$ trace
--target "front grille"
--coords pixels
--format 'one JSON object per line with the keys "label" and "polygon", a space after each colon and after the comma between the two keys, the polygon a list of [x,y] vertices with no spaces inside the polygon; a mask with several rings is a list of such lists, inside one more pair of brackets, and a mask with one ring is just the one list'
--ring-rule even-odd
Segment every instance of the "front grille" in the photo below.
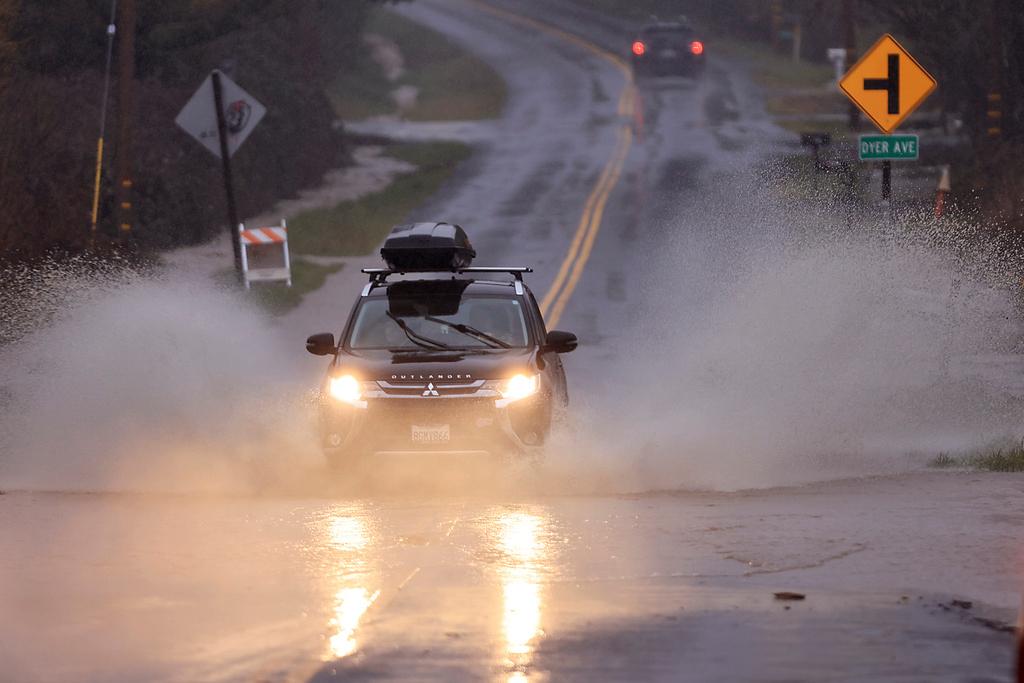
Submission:
{"label": "front grille", "polygon": [[464,397],[497,398],[496,392],[486,386],[486,380],[478,380],[466,382],[445,380],[439,380],[435,382],[392,382],[380,380],[375,383],[377,387],[376,392],[367,394],[367,398],[429,398]]}

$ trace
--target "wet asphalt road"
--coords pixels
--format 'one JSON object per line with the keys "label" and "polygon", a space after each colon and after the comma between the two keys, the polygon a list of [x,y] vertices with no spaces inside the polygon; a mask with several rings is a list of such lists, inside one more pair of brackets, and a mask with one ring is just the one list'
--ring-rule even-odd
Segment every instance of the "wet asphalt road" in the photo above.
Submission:
{"label": "wet asphalt road", "polygon": [[[584,434],[564,447],[578,452],[542,470],[513,474],[485,469],[434,486],[435,467],[362,490],[325,483],[322,470],[312,469],[300,485],[259,495],[11,493],[0,497],[0,679],[17,681],[81,680],[252,681],[397,680],[1008,681],[1013,637],[1006,630],[1020,598],[1024,479],[1018,475],[916,473],[735,493],[625,493],[612,475],[581,487],[593,473]],[[607,58],[571,41],[461,0],[419,0],[399,10],[451,36],[493,63],[509,82],[509,106],[460,177],[422,212],[468,226],[483,263],[530,264],[538,270],[530,282],[539,297],[550,291],[575,235],[594,234],[591,249],[556,326],[579,333],[584,345],[566,360],[575,397],[585,410],[609,410],[610,383],[610,367],[621,364],[654,300],[648,266],[673,238],[691,246],[689,282],[714,282],[731,251],[707,247],[727,238],[694,229],[679,238],[677,230],[707,221],[705,197],[764,152],[776,133],[761,115],[756,94],[726,61],[714,60],[707,80],[641,88],[636,111],[622,111],[623,73]],[[297,352],[305,335],[343,317],[363,278],[347,267],[276,330]],[[567,11],[565,3],[501,3],[581,33],[598,45],[613,46],[615,27]],[[603,186],[604,212],[596,232],[578,233],[588,201]],[[674,294],[697,307],[713,295],[710,284]],[[297,373],[316,377],[322,363],[305,358]],[[785,590],[805,594],[805,600],[779,602],[772,593]],[[618,158],[616,183],[600,182]]]}
{"label": "wet asphalt road", "polygon": [[[409,497],[267,499],[152,495],[10,494],[1,503],[6,523],[0,530],[5,680],[404,680],[1007,681],[1012,636],[1000,628],[1013,611],[994,607],[1012,602],[1020,558],[1017,552],[1022,481],[999,476],[945,474],[819,485],[751,493],[538,498],[513,493],[424,499]],[[772,593],[788,590],[807,595],[803,601],[776,601]],[[973,601],[969,609],[954,605],[953,598]]]}

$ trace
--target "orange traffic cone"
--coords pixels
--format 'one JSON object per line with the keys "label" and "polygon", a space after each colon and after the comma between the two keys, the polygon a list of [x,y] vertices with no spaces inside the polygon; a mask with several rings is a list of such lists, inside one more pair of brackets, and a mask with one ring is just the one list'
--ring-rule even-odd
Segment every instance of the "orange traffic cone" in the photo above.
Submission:
{"label": "orange traffic cone", "polygon": [[949,166],[944,164],[936,193],[934,212],[935,218],[940,218],[944,210],[945,197],[951,190]]}

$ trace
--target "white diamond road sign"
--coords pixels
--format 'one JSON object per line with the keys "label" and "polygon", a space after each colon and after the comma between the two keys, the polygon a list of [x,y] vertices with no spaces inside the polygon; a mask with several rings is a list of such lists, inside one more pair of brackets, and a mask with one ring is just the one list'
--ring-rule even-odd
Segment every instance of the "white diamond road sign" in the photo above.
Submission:
{"label": "white diamond road sign", "polygon": [[[266,113],[266,108],[253,97],[222,73],[221,78],[225,120],[228,136],[227,144],[229,156],[233,156]],[[221,157],[218,135],[217,119],[212,78],[210,75],[200,86],[175,119],[175,123],[192,136],[217,157]]]}

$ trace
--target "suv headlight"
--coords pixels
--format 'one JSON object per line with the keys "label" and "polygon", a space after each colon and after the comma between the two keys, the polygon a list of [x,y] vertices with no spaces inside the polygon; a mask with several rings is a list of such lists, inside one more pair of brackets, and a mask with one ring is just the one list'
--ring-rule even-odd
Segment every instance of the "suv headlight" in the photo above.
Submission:
{"label": "suv headlight", "polygon": [[365,408],[367,404],[362,400],[363,394],[363,384],[352,375],[347,374],[331,377],[328,382],[328,392],[333,399],[356,407]]}
{"label": "suv headlight", "polygon": [[498,407],[503,407],[509,404],[529,397],[538,393],[540,386],[539,375],[517,374],[510,378],[498,381],[495,387],[501,397],[496,403]]}

